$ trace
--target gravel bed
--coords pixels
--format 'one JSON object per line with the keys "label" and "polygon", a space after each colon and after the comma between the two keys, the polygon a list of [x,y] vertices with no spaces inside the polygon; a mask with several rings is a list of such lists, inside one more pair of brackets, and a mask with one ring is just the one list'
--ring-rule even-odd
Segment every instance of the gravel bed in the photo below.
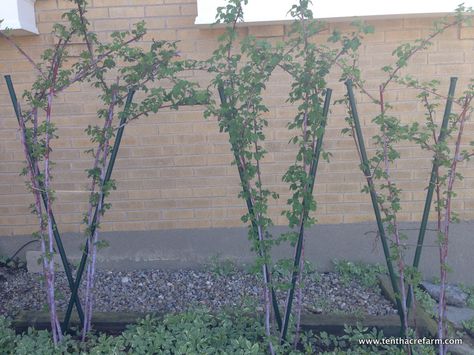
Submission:
{"label": "gravel bed", "polygon": [[[242,307],[261,297],[260,278],[244,271],[234,271],[223,275],[212,271],[196,270],[138,270],[134,271],[99,271],[96,278],[95,311],[126,311],[166,313],[183,311],[198,306],[202,306],[215,310],[225,307]],[[385,315],[397,313],[390,302],[380,295],[379,290],[368,289],[352,281],[350,285],[343,284],[337,273],[321,273],[307,278],[304,283],[303,304],[306,311],[317,313],[339,313]],[[25,270],[5,270],[0,270],[0,314],[13,315],[21,310],[45,310],[45,297],[40,274],[28,274]],[[57,272],[58,309],[66,309],[69,292],[64,273]],[[278,297],[282,304],[286,294],[280,290]]]}

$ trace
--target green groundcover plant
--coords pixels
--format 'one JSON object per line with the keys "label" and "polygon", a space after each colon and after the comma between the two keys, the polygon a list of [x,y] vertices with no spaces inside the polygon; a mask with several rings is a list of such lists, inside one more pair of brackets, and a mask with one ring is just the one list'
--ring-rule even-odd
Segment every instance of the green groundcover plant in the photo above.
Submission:
{"label": "green groundcover plant", "polygon": [[[205,310],[196,310],[178,314],[170,314],[161,319],[146,317],[117,336],[113,336],[102,334],[90,337],[87,342],[81,342],[65,334],[62,342],[55,346],[49,332],[30,329],[25,333],[16,335],[7,319],[0,317],[0,350],[2,354],[33,354],[37,355],[76,354],[147,354],[171,354],[175,355],[206,354],[266,354],[268,350],[263,322],[249,315],[250,310],[231,311],[212,314]],[[378,354],[403,355],[404,350],[392,345],[388,346],[359,345],[360,340],[374,339],[379,340],[384,337],[383,333],[373,329],[357,326],[345,328],[344,335],[338,337],[322,333],[316,335],[308,332],[302,334],[297,348],[275,345],[274,349],[277,354],[362,354],[373,355]],[[435,350],[430,346],[416,346],[413,350],[414,354],[426,355],[435,354]]]}

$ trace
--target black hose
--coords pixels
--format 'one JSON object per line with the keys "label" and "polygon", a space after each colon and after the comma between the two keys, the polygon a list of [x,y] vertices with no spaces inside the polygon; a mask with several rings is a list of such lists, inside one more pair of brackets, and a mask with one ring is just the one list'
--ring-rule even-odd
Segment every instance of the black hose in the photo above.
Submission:
{"label": "black hose", "polygon": [[0,265],[7,267],[8,267],[8,264],[13,261],[18,254],[27,246],[35,242],[38,242],[37,238],[33,240],[31,240],[22,245],[12,256],[7,258],[4,262],[2,261],[0,261]]}

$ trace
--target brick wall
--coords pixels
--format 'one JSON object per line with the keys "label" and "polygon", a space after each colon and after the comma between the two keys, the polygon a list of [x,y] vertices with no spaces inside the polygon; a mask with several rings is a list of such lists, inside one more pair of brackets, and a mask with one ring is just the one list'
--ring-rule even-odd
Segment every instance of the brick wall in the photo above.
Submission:
{"label": "brick wall", "polygon": [[[126,129],[114,175],[119,189],[112,194],[113,209],[107,213],[102,229],[111,231],[228,227],[241,225],[240,217],[244,211],[243,202],[236,198],[239,188],[239,181],[224,134],[219,134],[215,120],[203,120],[203,107],[195,106],[173,111],[164,111],[132,124]],[[95,120],[97,94],[85,84],[75,86],[57,98],[53,113],[61,138],[54,143],[52,157],[57,164],[54,171],[54,187],[59,191],[54,209],[62,231],[78,232],[88,196],[80,190],[86,189],[85,169],[91,166],[90,158],[83,151],[89,147],[89,142],[83,131],[87,124]],[[145,39],[181,40],[179,47],[184,56],[203,59],[208,57],[216,45],[216,37],[223,30],[195,27],[196,0],[92,0],[89,16],[95,30],[105,38],[111,31],[129,29],[133,23],[145,18],[149,32]],[[317,215],[320,223],[347,223],[373,220],[369,198],[360,192],[363,183],[352,141],[339,133],[344,126],[344,113],[341,107],[333,107],[325,139],[325,148],[333,154],[330,164],[321,163],[315,193],[319,205]],[[16,122],[2,77],[0,84],[0,236],[27,234],[35,230],[35,218],[29,214],[29,204],[33,201],[18,173],[22,167],[23,153],[20,145]],[[287,144],[289,135],[285,125],[294,115],[294,108],[285,102],[290,82],[286,74],[276,71],[266,93],[266,103],[270,106],[267,149],[269,153],[263,166],[265,184],[281,194],[281,200],[270,207],[276,224],[286,224],[280,214],[287,196],[287,187],[281,183],[281,175],[294,158],[294,150]],[[441,79],[445,92],[451,75],[460,76],[458,91],[474,73],[474,37],[472,28],[450,29],[435,40],[434,46],[413,58],[412,63],[406,71],[426,79]],[[361,61],[368,87],[375,91],[384,76],[379,67],[391,63],[391,52],[399,43],[426,35],[434,19],[421,18],[369,20],[375,27],[375,34],[368,37],[361,49]],[[397,164],[396,179],[404,189],[403,198],[405,207],[401,215],[405,221],[419,221],[425,195],[424,191],[430,170],[430,156],[416,148],[406,146],[401,149],[403,158]],[[53,42],[50,32],[53,25],[71,4],[62,0],[36,0],[36,9],[40,35],[15,38],[35,59]],[[5,42],[0,40],[0,72],[12,74],[18,93],[31,84],[33,72],[30,65]],[[395,111],[405,122],[423,119],[423,108],[414,98],[414,92],[393,85],[386,97],[394,102]],[[458,182],[459,195],[454,204],[463,219],[474,219],[474,164],[463,170],[466,180]],[[283,25],[243,27],[241,32],[282,40],[286,29]],[[375,132],[369,119],[378,109],[361,96],[357,96],[367,138]],[[330,81],[336,98],[344,94],[344,87],[335,74]],[[211,78],[204,73],[194,73],[194,79],[206,85]],[[348,23],[331,23],[328,31],[334,28],[349,30]],[[474,140],[474,128],[471,123],[467,129],[466,140]],[[71,46],[79,52],[84,44],[78,43]],[[323,43],[327,32],[314,40]]]}

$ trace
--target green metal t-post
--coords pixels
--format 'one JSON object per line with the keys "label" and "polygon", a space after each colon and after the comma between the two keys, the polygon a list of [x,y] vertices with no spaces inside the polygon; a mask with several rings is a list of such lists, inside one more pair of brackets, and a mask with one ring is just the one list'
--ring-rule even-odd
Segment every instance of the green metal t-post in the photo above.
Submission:
{"label": "green metal t-post", "polygon": [[[416,247],[413,263],[413,268],[418,271],[424,239],[426,232],[428,220],[431,208],[433,195],[438,175],[439,164],[435,156],[432,163],[432,169],[426,197],[422,219],[420,226]],[[444,113],[441,127],[438,138],[438,143],[442,143],[445,139],[452,108],[453,99],[457,81],[457,77],[451,77],[447,100]],[[410,285],[407,296],[407,308],[410,308],[412,300],[412,289],[413,285]]]}
{"label": "green metal t-post", "polygon": [[[253,205],[252,201],[250,197],[250,192],[247,185],[244,184],[245,178],[245,173],[244,168],[241,163],[235,146],[233,146],[232,149],[234,153],[234,157],[238,170],[239,175],[246,198],[246,203],[249,214],[252,216],[251,225],[252,223],[252,229],[256,232],[258,228],[254,219],[255,214]],[[272,300],[272,304],[275,316],[275,319],[280,331],[282,326],[282,321],[277,299],[275,291],[273,286],[271,285]],[[224,89],[221,85],[218,89],[220,99],[222,104],[226,104],[227,100],[225,94]],[[270,276],[270,273],[266,264],[265,266],[265,272],[268,280]],[[259,257],[263,257],[262,249],[258,248]]]}
{"label": "green metal t-post", "polygon": [[[121,140],[128,116],[128,112],[135,92],[134,90],[129,90],[124,108],[117,133],[109,162],[107,168],[106,174],[103,182],[106,183],[110,180],[121,141]],[[68,330],[73,306],[77,297],[80,284],[87,260],[89,251],[86,243],[78,269],[76,274],[76,278],[71,292],[72,292],[67,308],[63,325],[63,330]],[[96,223],[99,211],[97,204],[94,214],[89,237],[94,235],[96,228]],[[104,196],[103,195],[102,200],[103,202]]]}
{"label": "green metal t-post", "polygon": [[[307,205],[306,207],[307,202],[303,200],[304,215],[303,215],[298,237],[291,281],[287,303],[285,308],[285,312],[282,332],[281,333],[281,340],[282,344],[286,340],[294,295],[296,284],[298,277],[298,271],[301,260],[304,235],[304,227],[309,213]],[[320,157],[327,119],[329,111],[330,101],[332,93],[332,89],[326,89],[325,99],[323,109],[321,126],[324,128],[321,136],[317,138],[317,143],[313,152],[313,159],[310,168],[310,183],[308,187],[308,193],[312,195],[314,187],[316,175]]]}
{"label": "green metal t-post", "polygon": [[371,199],[381,241],[386,262],[393,290],[395,294],[397,309],[400,317],[402,333],[405,333],[404,324],[404,315],[400,297],[400,291],[393,265],[383,223],[377,199],[377,196],[370,169],[369,161],[367,155],[360,123],[353,91],[353,84],[351,80],[346,80],[346,85],[349,98],[350,107],[356,133],[357,140],[361,157],[361,162],[364,174],[366,178],[369,189]]}
{"label": "green metal t-post", "polygon": [[[65,272],[68,283],[70,290],[72,290],[74,286],[74,281],[69,263],[67,259],[66,253],[62,242],[55,219],[53,214],[51,214],[51,220],[53,227],[53,231],[54,237],[56,244]],[[4,76],[8,89],[9,93],[14,109],[18,121],[20,124],[20,118],[21,112],[10,74]],[[83,322],[84,314],[79,300],[76,294],[75,302],[79,317],[81,322]],[[44,206],[47,208],[47,199],[45,193],[42,188],[41,194]],[[43,185],[39,182],[41,187]]]}

